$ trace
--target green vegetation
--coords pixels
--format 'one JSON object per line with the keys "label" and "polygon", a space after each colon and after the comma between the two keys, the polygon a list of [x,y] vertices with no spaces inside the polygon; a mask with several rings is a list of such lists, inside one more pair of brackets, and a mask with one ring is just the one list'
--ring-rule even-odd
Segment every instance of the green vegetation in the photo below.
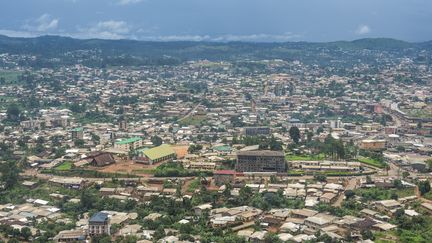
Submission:
{"label": "green vegetation", "polygon": [[18,71],[0,70],[0,85],[7,84],[15,84],[19,82],[19,76],[23,73],[19,71]]}
{"label": "green vegetation", "polygon": [[421,108],[423,109],[416,109],[412,108],[414,109],[404,109],[403,111],[407,113],[409,117],[424,118],[432,118],[432,111],[429,109]]}
{"label": "green vegetation", "polygon": [[418,183],[418,187],[421,194],[422,195],[424,195],[430,192],[431,190],[431,188],[429,180],[425,180],[427,181],[422,181]]}
{"label": "green vegetation", "polygon": [[288,170],[287,174],[290,176],[301,176],[305,174],[306,173],[302,170]]}
{"label": "green vegetation", "polygon": [[386,164],[383,162],[381,162],[375,159],[371,158],[363,157],[359,156],[357,159],[357,161],[358,161],[365,164],[375,167],[381,168],[385,168]]}
{"label": "green vegetation", "polygon": [[317,155],[299,155],[289,154],[285,155],[286,160],[291,161],[309,161],[324,160],[325,158],[325,154],[321,153]]}
{"label": "green vegetation", "polygon": [[68,170],[46,169],[42,170],[41,173],[62,176],[76,176],[86,178],[130,178],[137,177],[137,176],[125,173],[115,173],[101,172],[93,170],[79,169],[77,168],[73,169],[73,168]]}
{"label": "green vegetation", "polygon": [[289,133],[290,137],[294,142],[294,143],[298,144],[300,139],[300,131],[297,127],[293,126],[289,129]]}
{"label": "green vegetation", "polygon": [[73,163],[71,162],[64,162],[62,163],[56,167],[55,168],[56,170],[65,171],[72,169]]}
{"label": "green vegetation", "polygon": [[189,116],[184,119],[183,118],[180,122],[179,120],[179,125],[184,126],[194,125],[195,126],[200,126],[204,125],[207,119],[205,115],[196,115],[192,116]]}
{"label": "green vegetation", "polygon": [[382,200],[387,200],[396,198],[401,198],[415,195],[415,192],[413,188],[388,189],[380,188],[370,188],[366,189],[362,188],[363,189],[358,189],[354,190],[355,194],[362,197],[365,202],[369,201]]}
{"label": "green vegetation", "polygon": [[390,230],[392,231],[382,232],[375,232],[374,236],[375,238],[375,243],[392,243],[399,242],[396,230]]}
{"label": "green vegetation", "polygon": [[201,184],[201,183],[199,178],[197,178],[193,180],[192,181],[189,185],[187,189],[188,192],[195,192],[195,190],[199,188]]}

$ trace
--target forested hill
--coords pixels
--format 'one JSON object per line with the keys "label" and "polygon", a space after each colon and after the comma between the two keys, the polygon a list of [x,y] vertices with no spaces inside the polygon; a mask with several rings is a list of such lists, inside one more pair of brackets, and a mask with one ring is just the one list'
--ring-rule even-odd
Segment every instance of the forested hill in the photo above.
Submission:
{"label": "forested hill", "polygon": [[[231,42],[226,43],[185,41],[179,42],[154,42],[129,40],[75,39],[67,37],[51,36],[45,36],[33,38],[14,38],[0,35],[0,53],[34,55],[38,57],[38,65],[56,65],[49,59],[58,58],[57,63],[67,64],[74,63],[78,57],[84,63],[90,65],[142,65],[173,64],[189,60],[205,59],[212,60],[256,60],[271,59],[298,60],[308,63],[323,63],[336,59],[343,61],[355,58],[373,62],[374,54],[383,54],[395,57],[416,57],[421,53],[432,51],[432,42],[412,43],[391,39],[382,38],[370,39],[361,39],[353,41],[344,41],[321,43],[299,42],[269,43]],[[28,65],[32,66],[37,64],[29,62]]]}

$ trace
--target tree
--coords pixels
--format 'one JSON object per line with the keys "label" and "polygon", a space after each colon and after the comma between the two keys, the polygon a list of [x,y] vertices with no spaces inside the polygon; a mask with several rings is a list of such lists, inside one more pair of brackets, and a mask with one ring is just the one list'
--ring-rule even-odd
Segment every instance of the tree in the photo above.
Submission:
{"label": "tree", "polygon": [[242,187],[239,191],[239,198],[242,204],[244,204],[250,200],[253,195],[252,189],[250,187],[246,186],[244,187]]}
{"label": "tree", "polygon": [[97,134],[93,133],[91,133],[91,139],[95,144],[99,144],[100,142],[100,138]]}
{"label": "tree", "polygon": [[321,125],[317,130],[317,135],[318,135],[323,132],[324,132],[324,129]]}
{"label": "tree", "polygon": [[277,139],[273,136],[271,136],[269,143],[270,150],[279,151],[283,150],[282,145],[282,143],[280,141],[276,140]]}
{"label": "tree", "polygon": [[317,174],[319,175],[314,175],[314,179],[321,182],[325,182],[327,178],[326,177],[326,176],[322,174]]}
{"label": "tree", "polygon": [[289,134],[292,140],[297,144],[299,142],[300,138],[300,131],[297,127],[293,126],[289,129]]}
{"label": "tree", "polygon": [[393,181],[394,186],[398,189],[402,189],[403,187],[402,181],[398,179],[397,179]]}
{"label": "tree", "polygon": [[154,135],[156,136],[151,137],[151,141],[154,146],[160,146],[163,142],[162,138],[158,137],[160,136]]}
{"label": "tree", "polygon": [[268,233],[265,236],[264,242],[265,241],[267,243],[280,243],[282,242],[279,238],[275,233],[270,233],[272,232]]}
{"label": "tree", "polygon": [[355,192],[351,190],[348,190],[344,192],[345,196],[347,200],[353,198],[355,196]]}
{"label": "tree", "polygon": [[375,238],[373,234],[370,230],[362,230],[361,233],[363,240],[368,240],[366,239],[374,240]]}
{"label": "tree", "polygon": [[422,196],[427,193],[431,190],[431,188],[429,180],[425,180],[427,181],[423,181],[419,182],[419,183],[418,187],[420,192]]}
{"label": "tree", "polygon": [[88,190],[83,190],[81,193],[80,200],[81,208],[84,209],[88,209],[86,210],[92,209],[95,204],[97,203],[98,199],[98,198],[95,194],[95,193]]}
{"label": "tree", "polygon": [[1,180],[4,184],[6,189],[11,188],[18,182],[19,177],[19,173],[20,171],[15,161],[8,161],[8,162],[0,164],[0,174],[1,174],[0,178]]}
{"label": "tree", "polygon": [[21,236],[27,241],[32,235],[30,228],[26,227],[23,227],[21,230]]}
{"label": "tree", "polygon": [[6,115],[8,120],[14,122],[19,122],[19,120],[21,112],[19,108],[16,104],[11,104],[7,109]]}
{"label": "tree", "polygon": [[188,153],[192,153],[190,154],[198,152],[203,148],[203,146],[199,144],[197,145],[191,144],[193,145],[190,145],[188,149]]}
{"label": "tree", "polygon": [[74,141],[74,145],[77,147],[81,147],[80,148],[84,146],[85,143],[84,140],[80,139],[78,139]]}

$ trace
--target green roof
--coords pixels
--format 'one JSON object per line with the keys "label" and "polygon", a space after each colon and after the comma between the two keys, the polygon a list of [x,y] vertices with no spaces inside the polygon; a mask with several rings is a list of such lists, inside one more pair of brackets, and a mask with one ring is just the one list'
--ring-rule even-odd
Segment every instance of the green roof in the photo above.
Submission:
{"label": "green roof", "polygon": [[223,152],[227,152],[232,150],[230,146],[226,145],[220,145],[222,146],[217,146],[213,147],[213,149],[219,151]]}
{"label": "green roof", "polygon": [[162,145],[156,147],[143,151],[143,154],[151,160],[155,160],[159,158],[167,156],[173,154],[175,154],[175,152],[170,145],[166,144],[162,144]]}
{"label": "green roof", "polygon": [[83,131],[83,128],[81,127],[77,127],[79,128],[74,128],[70,130],[73,132],[78,132]]}
{"label": "green roof", "polygon": [[118,145],[132,143],[143,139],[139,137],[133,137],[131,138],[125,139],[115,142],[115,144],[120,144]]}

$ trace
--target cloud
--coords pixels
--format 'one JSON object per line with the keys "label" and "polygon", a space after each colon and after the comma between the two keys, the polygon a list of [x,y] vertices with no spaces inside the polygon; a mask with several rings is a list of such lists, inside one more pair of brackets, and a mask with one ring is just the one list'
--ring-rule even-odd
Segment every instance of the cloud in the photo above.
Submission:
{"label": "cloud", "polygon": [[3,35],[11,37],[26,37],[24,38],[35,37],[39,35],[26,31],[20,31],[4,29],[0,29],[0,35]]}
{"label": "cloud", "polygon": [[30,21],[27,21],[27,23],[23,25],[23,29],[33,32],[44,32],[51,31],[57,29],[59,23],[59,19],[57,18],[53,18],[48,14],[45,13],[38,18],[34,20]]}
{"label": "cloud", "polygon": [[301,37],[301,35],[290,33],[292,32],[288,32],[283,34],[263,34],[237,35],[230,34],[224,35],[215,36],[207,35],[176,35],[154,36],[144,36],[138,39],[144,40],[153,41],[202,41],[225,42],[235,41],[254,42],[284,42],[292,40]]}
{"label": "cloud", "polygon": [[70,34],[70,36],[80,38],[90,38],[113,39],[120,39],[131,38],[131,35],[129,35],[131,28],[126,21],[106,20],[108,21],[101,21],[92,26],[84,28],[79,28],[77,33]]}
{"label": "cloud", "polygon": [[117,0],[117,4],[122,5],[136,4],[137,3],[145,1],[143,0]]}
{"label": "cloud", "polygon": [[367,25],[361,24],[363,25],[359,25],[355,32],[358,35],[365,35],[370,33],[371,32],[371,28]]}

